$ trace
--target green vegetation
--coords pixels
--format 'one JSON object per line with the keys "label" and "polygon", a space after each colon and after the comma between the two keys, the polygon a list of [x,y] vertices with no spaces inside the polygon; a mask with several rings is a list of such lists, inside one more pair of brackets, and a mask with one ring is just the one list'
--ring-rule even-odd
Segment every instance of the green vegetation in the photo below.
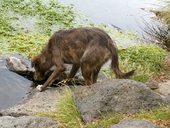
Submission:
{"label": "green vegetation", "polygon": [[126,71],[131,70],[129,69],[134,69],[136,70],[136,74],[132,77],[132,79],[143,82],[145,82],[154,75],[159,73],[163,67],[164,65],[164,59],[166,55],[166,51],[159,47],[155,45],[151,45],[151,44],[149,45],[136,45],[128,47],[125,51],[121,52],[120,53],[121,67]]}
{"label": "green vegetation", "polygon": [[[76,23],[74,19],[75,15],[76,15],[73,10],[73,6],[65,6],[53,0],[50,0],[48,4],[47,5],[40,0],[22,0],[24,1],[16,0],[2,0],[0,6],[0,39],[1,37],[0,44],[0,54],[5,53],[13,52],[18,52],[25,55],[29,57],[31,57],[38,53],[44,44],[47,40],[50,34],[52,33],[53,29],[57,30],[63,28],[69,28],[73,27]],[[33,24],[33,26],[30,25]]]}
{"label": "green vegetation", "polygon": [[162,9],[159,10],[161,11],[155,10],[157,11],[154,11],[157,16],[162,19],[166,22],[169,27],[170,25],[170,2],[167,0],[163,1],[166,3],[166,7],[165,5]]}
{"label": "green vegetation", "polygon": [[58,30],[61,29],[67,29],[75,27],[88,26],[96,26],[106,30],[108,32],[109,32],[112,37],[116,39],[121,39],[120,43],[121,42],[125,40],[126,41],[130,41],[130,39],[136,37],[136,35],[128,32],[123,33],[118,31],[118,30],[111,28],[108,27],[102,24],[98,25],[95,25],[91,23],[88,19],[79,14],[74,10],[72,6],[67,6],[60,3],[54,0],[52,0],[46,1],[46,3],[41,0],[2,0],[0,3],[0,39],[1,37],[0,44],[0,54],[11,53],[18,52],[29,57],[31,57],[37,54],[53,32]]}
{"label": "green vegetation", "polygon": [[149,35],[151,38],[146,37],[149,41],[157,44],[160,45],[160,46],[168,51],[170,51],[170,33],[169,35],[170,29],[169,30],[170,26],[170,2],[167,0],[163,1],[166,3],[163,7],[158,10],[153,10],[153,11],[159,20],[158,19],[159,23],[155,24],[151,24],[145,23],[146,25],[146,29],[144,30],[148,37]]}
{"label": "green vegetation", "polygon": [[[130,70],[135,69],[135,74],[130,78],[138,81],[145,82],[151,78],[155,75],[159,73],[163,69],[164,65],[164,59],[167,54],[167,52],[158,46],[157,46],[153,44],[139,44],[137,45],[133,45],[128,47],[128,48],[120,50],[119,52],[120,64],[120,68],[125,72],[129,71]],[[102,69],[103,71],[107,73],[112,77],[114,77],[114,73],[109,69]]]}
{"label": "green vegetation", "polygon": [[74,102],[71,89],[68,87],[64,89],[61,95],[61,97],[57,105],[57,111],[53,113],[42,113],[38,115],[45,116],[49,116],[55,119],[60,122],[60,126],[64,128],[107,128],[112,125],[117,123],[121,120],[129,118],[133,118],[144,119],[152,121],[153,123],[164,122],[162,123],[170,122],[170,107],[163,106],[160,108],[155,109],[150,111],[142,111],[139,113],[132,115],[114,114],[110,113],[107,115],[101,117],[101,119],[99,119],[91,123],[85,124],[82,120],[80,114],[77,109]]}

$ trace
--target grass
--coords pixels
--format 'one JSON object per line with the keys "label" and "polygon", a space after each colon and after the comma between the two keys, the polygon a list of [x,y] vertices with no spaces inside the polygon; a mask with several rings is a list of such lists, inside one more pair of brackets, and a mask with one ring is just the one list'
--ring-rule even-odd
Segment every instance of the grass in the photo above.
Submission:
{"label": "grass", "polygon": [[170,25],[170,1],[168,0],[166,0],[164,1],[166,5],[163,7],[159,9],[161,10],[158,10],[154,11],[157,16],[162,19],[166,22],[169,27]]}
{"label": "grass", "polygon": [[[156,45],[152,44],[141,44],[143,45],[137,44],[139,45],[134,45],[128,47],[128,48],[119,51],[120,64],[120,68],[125,72],[129,71],[130,70],[135,69],[135,73],[132,77],[131,79],[133,79],[137,81],[145,82],[147,81],[155,75],[160,73],[160,72],[164,67],[164,59],[167,54],[166,50],[163,49]],[[114,77],[114,75],[110,69],[102,69],[103,71],[107,73],[112,77]]]}
{"label": "grass", "polygon": [[[2,0],[0,6],[0,39],[1,37],[0,44],[0,54],[7,53],[11,53],[18,52],[25,55],[29,57],[31,57],[37,54],[48,39],[49,35],[54,31],[52,31],[53,27],[56,29],[69,28],[73,27],[74,23],[74,18],[75,14],[72,6],[67,6],[60,4],[60,3],[53,0],[50,0],[48,6],[47,5],[42,3],[41,0],[22,0],[24,1],[16,0]],[[34,31],[30,31],[31,25],[30,27],[31,22],[33,25]],[[26,19],[31,19],[29,20],[24,20]],[[31,20],[34,19],[36,20]]]}
{"label": "grass", "polygon": [[73,95],[71,89],[68,87],[66,88],[62,91],[59,99],[60,99],[58,103],[57,104],[57,111],[54,113],[41,113],[37,115],[45,116],[49,116],[55,118],[56,120],[60,122],[61,127],[65,128],[69,128],[73,127],[76,128],[81,128],[81,127],[83,124],[81,120],[81,116],[76,106],[75,105],[72,95]]}
{"label": "grass", "polygon": [[99,119],[91,123],[89,123],[85,124],[82,120],[81,116],[77,108],[73,99],[73,95],[72,90],[68,87],[66,88],[65,88],[61,94],[61,96],[59,101],[57,104],[57,111],[53,113],[42,113],[38,115],[45,116],[49,116],[55,119],[60,122],[60,126],[64,128],[107,128],[111,126],[112,125],[116,124],[120,121],[126,119],[143,119],[148,120],[154,123],[160,125],[161,123],[162,127],[160,128],[168,128],[170,121],[170,107],[165,106],[161,106],[163,107],[148,111],[142,111],[136,114],[131,115],[121,114],[114,114],[110,113],[106,115],[104,115]]}
{"label": "grass", "polygon": [[89,19],[84,17],[80,14],[76,12],[72,6],[67,6],[60,3],[54,0],[50,0],[46,3],[42,2],[44,0],[22,0],[24,1],[16,0],[2,0],[0,6],[0,39],[1,37],[0,44],[0,54],[2,54],[18,52],[25,55],[30,58],[37,54],[53,32],[62,29],[67,29],[75,27],[81,27],[85,26],[98,27],[105,30],[110,34],[112,38],[117,39],[122,41],[119,42],[130,42],[132,38],[136,38],[137,36],[136,34],[128,32],[120,32],[113,28],[107,26],[103,24],[96,25],[92,23]]}
{"label": "grass", "polygon": [[[169,51],[170,51],[170,33],[169,35],[170,29],[169,30],[170,26],[170,2],[168,0],[164,0],[165,4],[163,7],[158,10],[153,10],[153,11],[156,15],[158,19],[157,21],[160,21],[156,24],[148,24],[147,22],[145,23],[146,29],[144,31],[146,34],[147,35],[146,38],[148,40],[151,42],[155,43],[159,45],[163,48]],[[151,38],[148,38],[149,37]]]}

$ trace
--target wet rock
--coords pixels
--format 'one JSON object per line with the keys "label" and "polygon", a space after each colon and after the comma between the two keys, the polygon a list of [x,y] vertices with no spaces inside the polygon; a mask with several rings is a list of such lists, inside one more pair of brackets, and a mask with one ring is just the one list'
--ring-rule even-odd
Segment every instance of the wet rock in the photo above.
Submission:
{"label": "wet rock", "polygon": [[4,117],[0,117],[0,128],[59,128],[58,123],[55,121],[51,119],[46,117],[30,116],[16,117],[18,118],[9,116],[2,116]]}
{"label": "wet rock", "polygon": [[117,124],[112,126],[111,128],[160,128],[154,124],[150,122],[145,120],[135,119],[130,119],[128,120],[121,121],[121,122]]}
{"label": "wet rock", "polygon": [[141,109],[145,110],[149,110],[160,105],[160,104],[164,103],[161,97],[145,85],[145,84],[131,80],[115,79],[114,80],[108,79],[110,80],[105,80],[101,83],[97,83],[88,87],[86,86],[81,87],[77,87],[74,91],[74,98],[76,105],[78,108],[84,121],[86,122],[90,122],[100,117],[101,114],[105,114],[109,112],[116,113],[124,113],[131,114],[139,112]]}
{"label": "wet rock", "polygon": [[21,101],[26,94],[30,91],[30,86],[32,82],[17,74],[8,70],[6,67],[6,57],[1,57],[0,60],[0,110],[6,108],[10,107]]}
{"label": "wet rock", "polygon": [[27,79],[34,80],[32,79],[34,71],[34,70],[31,66],[31,61],[27,58],[26,57],[19,54],[13,54],[15,55],[11,55],[6,58],[7,65],[6,63],[6,65],[9,70],[14,72],[27,78]]}

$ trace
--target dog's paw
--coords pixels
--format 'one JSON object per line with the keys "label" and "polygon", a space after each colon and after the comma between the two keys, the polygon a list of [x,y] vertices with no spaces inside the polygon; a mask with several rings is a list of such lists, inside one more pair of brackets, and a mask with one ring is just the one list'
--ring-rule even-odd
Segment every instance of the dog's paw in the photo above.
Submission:
{"label": "dog's paw", "polygon": [[41,92],[42,90],[42,86],[44,85],[38,85],[36,88],[37,90]]}

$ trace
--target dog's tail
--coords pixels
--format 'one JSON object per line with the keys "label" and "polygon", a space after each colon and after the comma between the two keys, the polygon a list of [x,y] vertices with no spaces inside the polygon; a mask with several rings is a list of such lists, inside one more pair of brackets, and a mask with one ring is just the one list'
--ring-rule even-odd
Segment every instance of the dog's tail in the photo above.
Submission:
{"label": "dog's tail", "polygon": [[116,78],[127,78],[134,74],[134,72],[135,70],[130,71],[126,73],[124,73],[120,70],[119,65],[118,50],[116,46],[115,41],[114,43],[111,39],[108,43],[108,49],[110,50],[112,57],[111,67],[114,72],[116,76]]}

